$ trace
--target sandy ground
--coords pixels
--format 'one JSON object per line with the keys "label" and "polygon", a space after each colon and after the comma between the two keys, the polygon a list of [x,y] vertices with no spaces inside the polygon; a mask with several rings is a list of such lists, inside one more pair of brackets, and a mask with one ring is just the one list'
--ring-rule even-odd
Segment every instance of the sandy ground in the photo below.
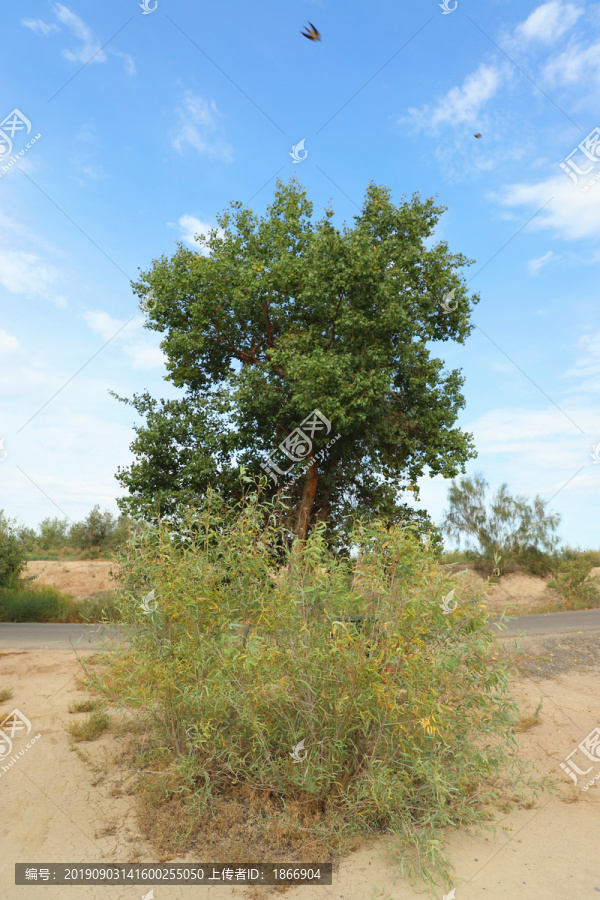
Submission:
{"label": "sandy ground", "polygon": [[[117,582],[110,577],[110,570],[116,565],[109,561],[30,561],[23,574],[27,576],[36,575],[36,583],[54,585],[60,590],[80,599],[98,594],[118,587]],[[504,611],[509,615],[531,613],[562,608],[562,602],[559,595],[547,587],[547,583],[544,579],[526,575],[513,574],[502,577],[500,584],[488,586],[488,604],[490,612],[494,615],[499,615]],[[468,585],[482,589],[487,580],[472,571],[462,575],[460,565],[457,569],[457,585]],[[457,587],[457,599],[460,595],[460,587]]]}
{"label": "sandy ground", "polygon": [[89,597],[116,588],[117,584],[110,576],[110,571],[115,565],[110,561],[84,560],[82,561],[32,561],[28,562],[21,577],[35,576],[34,584],[52,585],[78,599]]}
{"label": "sandy ground", "polygon": [[[488,584],[487,579],[470,570],[463,575],[464,568],[457,567],[456,582],[477,589],[483,589],[487,586],[486,594],[489,612],[493,615],[501,615],[503,611],[508,615],[520,615],[531,614],[552,609],[557,611],[563,608],[563,600],[557,592],[549,588],[547,580],[526,574],[510,574],[502,577],[498,584]],[[460,588],[456,589],[457,600],[460,595]]]}
{"label": "sandy ground", "polygon": [[[0,767],[0,797],[3,813],[0,828],[0,896],[16,900],[33,895],[32,886],[14,886],[14,863],[93,863],[158,862],[152,848],[137,834],[135,801],[129,792],[132,776],[122,761],[127,736],[110,731],[94,742],[77,744],[88,760],[71,750],[64,723],[86,717],[67,713],[70,703],[87,695],[76,687],[81,668],[71,651],[8,652],[0,656],[0,688],[14,688],[14,696],[0,704],[0,720],[17,708],[32,722],[32,733],[42,736],[4,772]],[[498,822],[507,827],[510,837],[459,830],[447,833],[447,848],[456,872],[455,900],[518,898],[551,900],[594,897],[600,890],[597,837],[600,826],[600,788],[597,783],[584,793],[585,778],[575,787],[558,765],[600,723],[599,670],[587,668],[550,678],[521,678],[513,684],[513,693],[522,705],[523,714],[531,714],[543,699],[540,724],[519,735],[520,757],[536,759],[540,771],[553,773],[562,782],[557,796],[541,795],[530,809],[517,809],[505,815],[498,813]],[[382,857],[389,840],[377,837],[343,860],[334,871],[332,887],[297,887],[287,890],[288,900],[373,900],[408,900],[419,896],[405,880],[394,880],[394,867]],[[145,897],[151,886],[90,886],[66,887],[46,885],[43,890],[45,900],[67,897],[118,900]],[[154,885],[154,900],[181,900],[194,896],[223,900],[248,895],[243,886],[195,887]],[[207,862],[200,846],[196,853],[171,862]],[[13,754],[24,748],[30,737],[14,736]],[[589,777],[600,770],[600,760]],[[375,887],[388,893],[375,895]]]}

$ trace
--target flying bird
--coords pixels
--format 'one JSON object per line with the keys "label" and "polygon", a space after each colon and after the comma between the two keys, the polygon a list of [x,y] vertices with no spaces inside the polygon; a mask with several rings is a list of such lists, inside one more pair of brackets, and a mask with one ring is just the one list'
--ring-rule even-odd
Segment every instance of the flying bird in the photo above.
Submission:
{"label": "flying bird", "polygon": [[319,32],[313,24],[309,22],[310,28],[306,28],[306,30],[300,33],[307,38],[314,41],[316,40],[321,41],[321,37]]}
{"label": "flying bird", "polygon": [[475,132],[474,137],[479,139],[480,137],[481,139],[482,135],[481,133],[476,133]]}

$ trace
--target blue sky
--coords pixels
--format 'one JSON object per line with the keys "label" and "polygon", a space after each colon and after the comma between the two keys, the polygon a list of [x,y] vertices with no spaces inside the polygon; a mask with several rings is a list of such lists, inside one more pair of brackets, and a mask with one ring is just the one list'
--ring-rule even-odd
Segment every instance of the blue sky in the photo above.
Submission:
{"label": "blue sky", "polygon": [[[178,240],[190,242],[236,199],[262,214],[272,199],[275,179],[297,176],[319,216],[331,202],[339,226],[358,213],[369,180],[388,185],[396,202],[417,192],[446,206],[435,236],[477,263],[465,271],[470,288],[482,297],[472,316],[476,327],[465,346],[441,343],[433,348],[449,368],[463,369],[466,403],[457,424],[473,433],[479,456],[467,465],[468,475],[481,470],[493,489],[505,481],[513,493],[542,496],[562,518],[559,535],[573,546],[600,548],[600,287],[600,144],[595,143],[600,125],[600,4],[449,0],[446,14],[438,2],[349,4],[306,0],[205,3],[176,0],[149,0],[147,14],[137,2],[61,3],[29,1],[4,8],[1,70],[0,183],[0,444],[0,509],[33,527],[49,515],[81,520],[95,503],[116,513],[116,468],[130,464],[135,411],[110,397],[109,388],[126,397],[147,389],[155,398],[180,395],[167,381],[160,334],[148,330],[129,283],[157,257],[173,255]],[[447,504],[447,481],[424,477],[419,505],[439,521]],[[319,28],[323,42],[310,42],[299,34],[309,20]],[[303,139],[306,157],[294,164],[289,151]]]}

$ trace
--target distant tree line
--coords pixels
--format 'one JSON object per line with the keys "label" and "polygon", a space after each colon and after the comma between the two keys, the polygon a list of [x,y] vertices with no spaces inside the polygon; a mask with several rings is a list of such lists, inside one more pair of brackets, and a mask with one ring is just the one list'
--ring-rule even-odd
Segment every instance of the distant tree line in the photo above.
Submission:
{"label": "distant tree line", "polygon": [[79,550],[90,550],[96,548],[103,551],[111,552],[128,539],[129,529],[133,522],[130,516],[122,515],[116,517],[108,510],[101,512],[99,505],[95,505],[84,520],[70,525],[66,519],[48,517],[41,522],[35,535],[35,546],[42,550],[50,550],[68,547]]}
{"label": "distant tree line", "polygon": [[101,554],[110,554],[127,541],[131,529],[134,533],[140,526],[131,517],[123,514],[116,518],[108,509],[101,513],[100,506],[96,505],[83,521],[69,524],[67,519],[46,517],[36,529],[20,525],[5,516],[4,511],[0,509],[0,587],[12,584],[24,567],[28,558],[38,552],[50,552],[68,549],[75,551],[91,551],[96,550]]}

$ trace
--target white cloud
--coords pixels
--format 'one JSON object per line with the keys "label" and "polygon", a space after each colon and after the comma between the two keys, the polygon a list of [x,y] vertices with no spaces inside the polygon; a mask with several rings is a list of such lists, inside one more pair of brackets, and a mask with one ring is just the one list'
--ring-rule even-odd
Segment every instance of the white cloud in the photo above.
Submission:
{"label": "white cloud", "polygon": [[12,364],[8,366],[0,366],[0,390],[2,394],[5,406],[7,406],[9,396],[13,401],[17,399],[21,407],[19,416],[22,424],[23,410],[29,408],[22,405],[25,398],[29,403],[44,402],[41,397],[51,395],[51,389],[59,390],[62,385],[51,378],[47,367],[43,367],[37,362],[28,359],[24,364]]}
{"label": "white cloud", "polygon": [[124,341],[119,345],[122,350],[132,361],[134,369],[152,369],[163,367],[166,362],[166,357],[160,348],[154,345],[148,340],[132,339],[135,331],[144,325],[144,317],[135,316],[132,321],[115,319],[103,311],[88,311],[82,316],[93,332],[101,336],[104,340],[116,345],[117,341]]}
{"label": "white cloud", "polygon": [[557,237],[567,240],[600,237],[600,180],[591,186],[587,192],[582,191],[582,185],[576,185],[563,173],[542,182],[531,184],[520,183],[507,186],[502,192],[495,193],[491,196],[505,206],[513,207],[524,206],[535,212],[544,206],[543,210],[532,220],[528,227],[534,229],[552,229]]}
{"label": "white cloud", "polygon": [[572,3],[564,3],[559,0],[552,0],[536,8],[525,21],[518,25],[514,33],[515,38],[528,42],[538,41],[547,44],[554,43],[573,26],[584,12],[584,8]]}
{"label": "white cloud", "polygon": [[528,264],[528,268],[531,274],[535,275],[544,265],[555,257],[553,251],[549,251],[541,257],[531,260]]}
{"label": "white cloud", "polygon": [[582,335],[578,342],[580,352],[579,357],[571,368],[564,373],[563,378],[574,378],[585,379],[584,388],[590,391],[594,389],[596,394],[600,392],[600,329],[593,333]]}
{"label": "white cloud", "polygon": [[[216,227],[189,215],[184,215],[179,218],[178,223],[181,230],[181,237],[183,241],[199,249],[203,255],[208,255],[208,250],[204,242],[196,241],[195,236],[203,233],[208,239],[210,229]],[[219,237],[223,237],[224,233],[223,229],[217,228],[217,233]]]}
{"label": "white cloud", "polygon": [[20,349],[20,343],[17,338],[0,328],[0,353],[5,354],[15,353],[16,351]]}
{"label": "white cloud", "polygon": [[100,45],[85,22],[64,5],[57,3],[54,7],[54,11],[60,22],[68,27],[81,42],[81,46],[74,52],[69,50],[63,50],[63,55],[68,59],[75,62],[87,63],[91,61],[98,62],[105,62],[107,57],[100,49]]}
{"label": "white cloud", "polygon": [[124,327],[127,323],[127,320],[121,320],[111,317],[108,313],[101,311],[89,311],[83,314],[83,318],[94,333],[98,334],[106,340],[110,340],[114,338],[123,336],[125,330]]}
{"label": "white cloud", "polygon": [[466,123],[475,124],[481,110],[487,101],[496,94],[502,82],[503,78],[501,71],[498,67],[482,63],[477,70],[466,77],[461,87],[454,87],[442,98],[432,110],[427,105],[418,109],[410,107],[408,117],[402,121],[408,121],[418,129],[434,131],[441,124],[459,124]]}
{"label": "white cloud", "polygon": [[541,451],[539,464],[544,466],[563,465],[569,461],[564,457],[565,448],[569,447],[574,437],[573,430],[568,421],[560,410],[552,406],[543,410],[511,408],[490,410],[474,422],[470,423],[468,429],[476,432],[477,446],[481,452],[510,454]]}
{"label": "white cloud", "polygon": [[127,75],[134,75],[136,71],[135,63],[133,57],[129,54],[128,54],[115,49],[111,51],[111,52],[120,57],[125,61],[125,67]]}
{"label": "white cloud", "polygon": [[47,23],[38,18],[39,19],[33,19],[21,20],[21,24],[39,34],[46,35],[54,31],[60,30],[56,24],[52,23]]}
{"label": "white cloud", "polygon": [[29,296],[39,296],[51,300],[61,307],[66,305],[64,298],[55,290],[54,286],[59,280],[61,273],[56,269],[43,263],[40,257],[34,253],[23,251],[0,250],[0,283],[14,294]]}
{"label": "white cloud", "polygon": [[[58,20],[64,25],[81,41],[81,45],[74,50],[63,49],[63,56],[72,61],[86,64],[90,62],[105,62],[108,58],[101,49],[100,43],[87,24],[67,7],[59,3],[55,3],[53,9]],[[44,36],[54,31],[60,31],[59,25],[44,22],[40,19],[20,20],[24,26]],[[126,74],[131,75],[136,73],[135,63],[132,56],[112,47],[109,52],[124,59]]]}
{"label": "white cloud", "polygon": [[233,161],[232,147],[226,142],[220,132],[222,131],[218,121],[221,116],[213,100],[209,102],[197,95],[188,92],[185,97],[183,107],[177,110],[179,121],[179,128],[173,139],[173,145],[181,154],[186,143],[201,153],[208,153],[216,155],[227,161]]}
{"label": "white cloud", "polygon": [[124,346],[124,350],[131,360],[135,369],[155,369],[165,366],[167,361],[167,357],[160,348],[141,341],[137,341]]}
{"label": "white cloud", "polygon": [[595,42],[587,47],[576,41],[556,57],[547,63],[543,71],[544,77],[550,82],[566,85],[575,84],[582,87],[598,79],[598,61],[600,54],[600,41]]}

